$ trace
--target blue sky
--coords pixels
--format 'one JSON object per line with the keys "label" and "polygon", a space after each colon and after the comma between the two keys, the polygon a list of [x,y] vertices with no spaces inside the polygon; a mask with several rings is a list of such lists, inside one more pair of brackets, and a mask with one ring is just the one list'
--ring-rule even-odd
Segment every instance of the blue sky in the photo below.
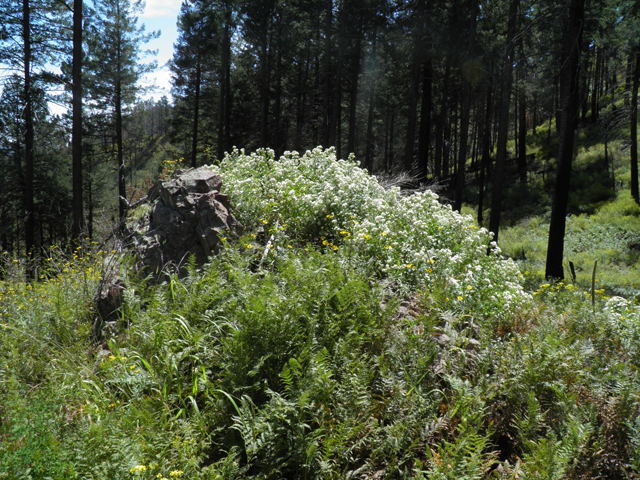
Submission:
{"label": "blue sky", "polygon": [[158,63],[158,70],[146,76],[142,85],[153,87],[146,96],[158,99],[165,95],[171,100],[170,93],[170,73],[165,64],[173,57],[173,44],[177,38],[177,29],[176,24],[182,0],[147,0],[144,12],[139,18],[139,23],[144,23],[147,31],[161,30],[161,34],[159,38],[148,43],[142,48],[159,51],[156,59]]}

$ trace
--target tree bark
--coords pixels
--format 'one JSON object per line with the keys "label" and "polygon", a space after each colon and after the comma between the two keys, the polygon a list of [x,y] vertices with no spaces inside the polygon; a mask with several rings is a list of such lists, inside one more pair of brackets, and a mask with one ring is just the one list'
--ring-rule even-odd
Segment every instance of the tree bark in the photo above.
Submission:
{"label": "tree bark", "polygon": [[331,36],[333,13],[333,0],[326,0],[325,25],[325,36],[324,69],[324,85],[323,108],[323,128],[322,143],[325,147],[329,145],[331,113],[330,114],[331,105]]}
{"label": "tree bark", "polygon": [[640,78],[640,52],[636,52],[635,57],[635,64],[633,72],[632,86],[630,124],[630,141],[631,139],[630,152],[631,182],[631,194],[636,203],[640,204],[640,197],[638,181],[638,140],[637,129],[638,107],[638,94]]}
{"label": "tree bark", "polygon": [[419,134],[418,157],[418,164],[421,176],[425,179],[428,174],[431,126],[432,94],[432,60],[429,58],[423,62],[423,72],[422,76],[423,92],[420,119]]}
{"label": "tree bark", "polygon": [[197,155],[198,133],[200,98],[201,76],[201,66],[200,59],[196,59],[196,71],[194,99],[193,126],[192,137],[191,160],[192,169],[197,167]]}
{"label": "tree bark", "polygon": [[346,39],[346,31],[348,20],[348,13],[349,3],[345,0],[342,5],[340,16],[340,33],[338,41],[338,46],[336,70],[333,93],[331,115],[329,126],[329,139],[328,146],[333,146],[337,147],[337,154],[340,158],[340,148],[339,144],[340,140],[339,135],[337,138],[337,133],[340,121],[342,94],[342,75],[344,54]]}
{"label": "tree bark", "polygon": [[419,1],[415,13],[416,18],[414,26],[413,41],[413,47],[411,73],[411,83],[409,91],[407,122],[407,131],[405,141],[405,149],[403,157],[403,168],[407,171],[411,171],[413,164],[413,159],[416,127],[417,121],[417,108],[420,83],[422,60],[424,25],[424,1]]}
{"label": "tree bark", "polygon": [[73,41],[72,64],[72,205],[73,215],[72,236],[75,242],[79,242],[85,229],[84,218],[83,193],[83,181],[82,116],[82,49],[83,33],[82,29],[83,17],[83,0],[74,0],[73,15]]}
{"label": "tree bark", "polygon": [[[25,226],[25,252],[27,256],[33,253],[35,242],[34,181],[34,136],[33,113],[31,94],[31,47],[30,4],[29,0],[23,0],[22,10],[23,16],[24,82],[24,99],[25,105],[24,109],[25,127],[25,169],[24,204]],[[27,270],[29,278],[32,278],[32,270],[30,266]]]}
{"label": "tree bark", "polygon": [[601,49],[597,45],[595,48],[594,63],[594,67],[595,71],[592,88],[591,97],[591,115],[590,119],[592,123],[596,122],[598,115],[598,88],[600,73],[600,65]]}
{"label": "tree bark", "polygon": [[470,15],[469,38],[468,37],[467,53],[463,67],[464,86],[461,110],[460,133],[459,140],[458,161],[456,185],[454,198],[453,209],[459,212],[461,211],[465,181],[467,154],[468,134],[470,119],[472,78],[475,73],[471,70],[475,68],[472,63],[474,59],[475,40],[476,32],[478,4],[477,0],[470,0],[469,7]]}
{"label": "tree bark", "polygon": [[443,161],[445,145],[444,135],[447,112],[448,99],[449,95],[449,84],[451,65],[451,60],[449,55],[446,59],[445,71],[442,84],[444,86],[442,90],[442,96],[436,128],[435,162],[434,175],[437,179],[442,176]]}
{"label": "tree bark", "polygon": [[362,44],[362,32],[360,26],[358,29],[354,50],[355,50],[351,77],[350,101],[349,118],[349,126],[347,146],[348,153],[355,153],[357,118],[357,102],[359,82]]}
{"label": "tree bark", "polygon": [[488,166],[490,157],[491,135],[492,100],[493,90],[493,77],[491,77],[487,92],[487,96],[485,116],[482,145],[482,149],[479,184],[479,193],[477,219],[477,223],[481,226],[484,220],[483,216],[484,198],[484,192],[486,171]]}
{"label": "tree bark", "polygon": [[[368,109],[367,126],[366,148],[365,157],[365,166],[369,172],[373,172],[373,164],[374,146],[375,142],[373,136],[373,119],[375,95],[375,77],[373,73],[371,74],[368,99],[369,105]],[[374,32],[371,59],[372,64],[375,65],[377,53],[377,37]]]}
{"label": "tree bark", "polygon": [[[527,123],[526,108],[527,104],[526,99],[526,94],[524,86],[521,86],[518,91],[519,115],[518,146],[518,151],[517,155],[518,159],[518,172],[520,181],[523,185],[527,183],[527,170],[526,147]],[[520,81],[525,82],[526,66],[526,57],[524,51],[524,45],[521,37],[519,42],[520,58],[519,73]]]}
{"label": "tree bark", "polygon": [[223,32],[221,58],[219,103],[218,108],[219,115],[218,132],[218,160],[222,159],[225,151],[229,148],[230,99],[229,79],[230,71],[230,17],[229,6],[225,3],[225,15]]}
{"label": "tree bark", "polygon": [[519,5],[519,0],[510,0],[510,7],[506,42],[507,42],[502,73],[502,84],[500,104],[498,134],[495,171],[494,169],[492,198],[489,229],[493,234],[493,239],[496,243],[499,237],[500,217],[501,213],[503,193],[504,173],[507,153],[506,150],[508,135],[509,121],[509,109],[513,78],[512,72],[513,66],[514,42],[517,13]]}
{"label": "tree bark", "polygon": [[[122,60],[122,49],[121,40],[122,36],[117,34],[118,42],[116,46],[116,73],[117,77],[115,83],[115,123],[116,145],[117,152],[116,157],[118,168],[119,221],[119,230],[121,234],[124,233],[127,206],[125,182],[125,167],[123,149],[123,134],[122,111]],[[117,1],[117,18],[121,18],[119,8],[120,4]]]}
{"label": "tree bark", "polygon": [[270,96],[269,93],[270,85],[269,64],[268,57],[269,53],[268,48],[268,36],[269,20],[265,19],[264,29],[261,42],[261,53],[260,57],[261,71],[261,84],[260,118],[260,147],[265,148],[268,146],[268,121]]}
{"label": "tree bark", "polygon": [[578,122],[580,49],[584,15],[585,0],[572,0],[569,11],[569,16],[565,31],[563,54],[563,66],[560,73],[562,108],[558,165],[552,209],[547,252],[545,277],[550,278],[563,279],[564,275],[562,263],[563,259],[564,241],[566,222],[566,215],[569,193],[575,131]]}

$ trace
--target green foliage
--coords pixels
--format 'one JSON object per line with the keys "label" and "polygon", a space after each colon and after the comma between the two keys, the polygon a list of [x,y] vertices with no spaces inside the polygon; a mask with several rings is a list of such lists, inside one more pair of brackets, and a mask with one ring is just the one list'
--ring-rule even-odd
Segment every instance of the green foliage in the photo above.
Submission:
{"label": "green foliage", "polygon": [[[489,318],[505,315],[528,301],[528,295],[521,289],[519,273],[512,263],[498,258],[499,250],[495,246],[491,255],[486,254],[490,238],[486,230],[477,228],[471,221],[439,203],[435,194],[428,191],[404,197],[396,187],[386,191],[352,160],[336,160],[334,151],[317,148],[302,155],[288,151],[279,161],[274,160],[272,151],[262,150],[250,155],[236,150],[216,168],[224,177],[223,189],[237,209],[239,220],[250,228],[263,227],[264,236],[272,235],[267,247],[278,241],[278,235],[323,247],[348,261],[369,265],[372,273],[392,282],[397,290],[406,293],[426,285],[444,284],[451,302],[462,309],[475,307]],[[249,242],[247,248],[262,248]]]}
{"label": "green foliage", "polygon": [[[54,253],[40,283],[4,282],[0,288],[0,470],[11,478],[215,479],[472,478],[620,478],[638,473],[639,409],[637,369],[640,316],[634,303],[597,292],[595,310],[588,295],[573,283],[537,284],[535,276],[525,276],[535,294],[525,295],[512,262],[486,255],[486,233],[472,228],[468,219],[438,205],[428,193],[407,197],[382,189],[352,162],[336,162],[331,152],[316,151],[275,161],[265,152],[252,156],[232,155],[219,166],[236,211],[250,229],[237,243],[224,239],[221,251],[200,270],[189,264],[186,277],[169,276],[162,285],[151,285],[134,274],[129,259],[117,259],[126,301],[104,333],[104,344],[90,344],[91,298],[113,257],[85,248],[70,257]],[[263,196],[249,194],[256,185],[268,185]],[[536,217],[530,221],[531,233],[545,225]],[[626,237],[616,233],[610,242],[624,242]],[[405,268],[385,268],[397,260]],[[587,229],[576,220],[575,232]],[[340,197],[348,184],[350,197]],[[621,213],[619,222],[633,222]]]}

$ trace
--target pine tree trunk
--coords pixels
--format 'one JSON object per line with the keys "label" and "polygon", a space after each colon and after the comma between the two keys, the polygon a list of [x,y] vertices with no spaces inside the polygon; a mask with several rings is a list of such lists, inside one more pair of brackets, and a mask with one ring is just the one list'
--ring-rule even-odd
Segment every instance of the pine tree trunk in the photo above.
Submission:
{"label": "pine tree trunk", "polygon": [[478,225],[482,226],[484,220],[483,216],[484,198],[484,194],[486,171],[488,167],[490,155],[491,135],[492,100],[493,88],[493,77],[491,77],[487,92],[487,99],[483,134],[479,186],[479,193],[477,219]]}
{"label": "pine tree trunk", "polygon": [[[461,109],[461,113],[459,143],[456,186],[454,198],[453,209],[459,212],[461,211],[465,181],[467,154],[468,135],[469,131],[472,87],[471,82],[471,76],[474,72],[467,72],[464,79],[464,88]],[[475,42],[477,19],[478,2],[475,0],[470,0],[469,4],[470,20],[468,39],[466,60],[467,65],[471,65],[474,57]]]}
{"label": "pine tree trunk", "polygon": [[595,71],[592,88],[591,97],[591,116],[590,118],[591,122],[595,123],[597,119],[598,115],[598,88],[600,73],[600,66],[601,48],[595,46],[595,56],[594,61],[595,67]]}
{"label": "pine tree trunk", "polygon": [[330,114],[331,104],[331,41],[332,35],[331,35],[333,15],[333,0],[326,0],[325,27],[324,70],[324,85],[323,108],[323,120],[322,145],[326,147],[329,145],[331,113]]}
{"label": "pine tree trunk", "polygon": [[447,113],[449,82],[450,78],[451,62],[450,56],[447,56],[446,60],[445,71],[442,84],[443,85],[442,96],[436,129],[435,162],[434,177],[439,178],[443,176],[443,170],[445,142],[444,136],[445,132],[445,126]]}
{"label": "pine tree trunk", "polygon": [[201,78],[201,67],[200,60],[196,59],[196,74],[195,83],[194,102],[193,125],[192,140],[191,157],[191,164],[192,168],[197,168],[197,156],[198,134],[199,115]]}
{"label": "pine tree trunk", "polygon": [[276,46],[277,50],[276,54],[275,79],[276,86],[275,87],[274,112],[274,126],[275,128],[273,146],[278,159],[284,152],[284,138],[282,122],[282,56],[281,33],[281,27],[282,23],[278,21],[277,34],[277,42]]}
{"label": "pine tree trunk", "polygon": [[[33,253],[35,242],[34,182],[34,136],[33,113],[31,94],[31,47],[30,4],[29,0],[23,0],[23,22],[24,88],[25,148],[24,204],[25,226],[25,252],[27,256]],[[29,278],[32,278],[33,273],[30,265],[28,271]]]}
{"label": "pine tree trunk", "polygon": [[[127,208],[125,180],[125,168],[123,148],[122,100],[122,90],[121,77],[123,74],[121,61],[122,53],[121,49],[122,45],[118,42],[116,54],[117,61],[116,72],[117,77],[115,83],[115,114],[116,154],[116,159],[118,167],[119,223],[119,229],[120,233],[124,233],[125,223]],[[117,14],[119,19],[120,12],[118,10]]]}
{"label": "pine tree trunk", "polygon": [[416,18],[414,27],[415,29],[413,36],[413,47],[411,72],[411,84],[409,90],[407,121],[407,130],[405,140],[405,149],[403,157],[403,167],[407,172],[412,169],[413,162],[415,138],[417,119],[417,111],[421,72],[423,43],[424,21],[423,15],[424,9],[424,2],[420,0],[414,13]]}
{"label": "pine tree trunk", "polygon": [[118,173],[119,216],[119,226],[121,233],[124,231],[127,208],[125,177],[125,166],[123,150],[123,135],[122,112],[122,100],[121,81],[118,79],[115,86],[115,119],[116,141]]}
{"label": "pine tree trunk", "polygon": [[[373,136],[373,119],[375,95],[375,78],[372,73],[370,80],[369,94],[368,99],[369,105],[368,109],[367,126],[366,148],[365,157],[365,166],[369,172],[373,172],[373,159],[375,142]],[[377,36],[374,34],[372,50],[372,63],[375,65],[377,53]]]}
{"label": "pine tree trunk", "polygon": [[[526,109],[527,105],[525,88],[521,86],[518,91],[519,115],[518,146],[518,171],[521,184],[527,184],[527,170],[526,147],[527,123]],[[520,81],[524,82],[525,78],[525,71],[526,59],[522,37],[519,43],[520,53]]]}
{"label": "pine tree trunk", "polygon": [[261,69],[261,85],[260,120],[260,147],[265,148],[268,146],[268,126],[269,104],[270,100],[269,95],[270,83],[268,51],[268,19],[265,21],[264,30],[262,38],[260,59]]}
{"label": "pine tree trunk", "polygon": [[327,145],[337,147],[337,154],[340,158],[340,148],[339,144],[340,140],[337,136],[340,121],[342,94],[342,74],[344,59],[344,54],[346,39],[347,16],[348,2],[345,0],[343,3],[340,14],[340,34],[338,42],[338,47],[335,79],[333,83],[334,87],[333,90],[331,116],[329,127],[329,141]]}
{"label": "pine tree trunk", "polygon": [[223,32],[221,58],[219,104],[218,107],[218,143],[217,148],[219,161],[223,158],[225,150],[229,148],[228,142],[229,132],[230,109],[229,104],[230,100],[229,95],[229,74],[230,70],[229,65],[230,61],[229,18],[229,8],[225,1],[225,16]]}
{"label": "pine tree trunk", "polygon": [[423,62],[423,72],[422,76],[423,92],[421,108],[419,132],[418,163],[421,175],[424,179],[428,175],[429,167],[430,136],[431,132],[431,111],[433,107],[432,102],[432,60],[429,58]]}
{"label": "pine tree trunk", "polygon": [[638,134],[637,129],[638,107],[638,95],[640,76],[640,51],[635,54],[635,64],[633,72],[632,86],[630,124],[630,138],[631,142],[630,147],[631,186],[631,194],[636,203],[640,204],[640,197],[638,181]]}
{"label": "pine tree trunk", "polygon": [[357,103],[360,71],[362,35],[361,29],[359,27],[354,48],[355,52],[352,69],[351,81],[349,116],[349,127],[347,145],[348,154],[355,153],[357,120]]}
{"label": "pine tree trunk", "polygon": [[566,216],[569,194],[575,131],[577,127],[579,100],[579,73],[581,36],[583,27],[585,0],[572,0],[569,12],[569,18],[565,29],[564,50],[564,62],[560,73],[562,109],[560,132],[560,143],[558,157],[558,165],[551,216],[548,244],[545,276],[549,278],[564,279],[563,265],[563,257]]}
{"label": "pine tree trunk", "polygon": [[74,0],[73,15],[73,41],[72,64],[72,206],[73,214],[72,237],[77,244],[81,238],[85,227],[84,223],[83,190],[83,165],[82,134],[82,49],[83,33],[82,29],[83,17],[83,0]]}
{"label": "pine tree trunk", "polygon": [[493,233],[493,241],[497,242],[499,237],[500,218],[502,206],[504,175],[507,151],[506,150],[508,136],[509,120],[509,109],[513,78],[512,74],[514,49],[513,42],[515,34],[517,13],[519,4],[519,0],[510,0],[510,7],[508,23],[507,42],[505,61],[503,65],[502,84],[500,104],[498,134],[495,171],[494,169],[490,222],[489,230]]}

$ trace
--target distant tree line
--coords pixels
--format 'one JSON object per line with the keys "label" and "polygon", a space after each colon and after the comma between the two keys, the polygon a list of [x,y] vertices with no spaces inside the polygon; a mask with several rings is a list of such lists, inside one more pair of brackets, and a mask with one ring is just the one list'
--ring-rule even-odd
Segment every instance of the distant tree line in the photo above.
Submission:
{"label": "distant tree line", "polygon": [[[170,106],[167,100],[134,104],[140,76],[154,66],[140,63],[142,45],[157,33],[148,34],[136,23],[142,3],[125,0],[95,0],[88,5],[79,0],[0,0],[0,64],[3,71],[0,110],[0,250],[20,256],[38,255],[43,247],[80,241],[84,236],[93,236],[94,214],[102,199],[95,193],[116,176],[119,197],[124,198],[125,158],[141,128],[149,135],[166,133]],[[49,109],[53,103],[66,107],[67,114],[51,116]],[[120,217],[124,215],[125,202],[120,200]]]}

